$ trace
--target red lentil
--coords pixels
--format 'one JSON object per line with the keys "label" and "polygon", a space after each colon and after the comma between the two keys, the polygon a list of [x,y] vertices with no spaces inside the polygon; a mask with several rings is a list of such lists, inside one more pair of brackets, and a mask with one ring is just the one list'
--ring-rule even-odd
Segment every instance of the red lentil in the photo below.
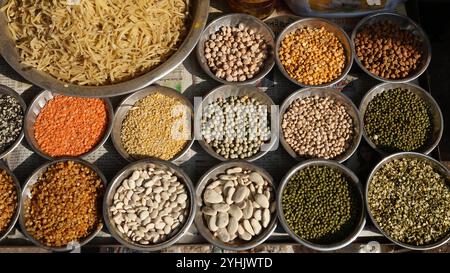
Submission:
{"label": "red lentil", "polygon": [[69,156],[78,156],[89,152],[102,138],[105,133],[108,123],[108,110],[104,101],[100,99],[72,97],[59,95],[49,101],[42,109],[36,120],[34,127],[34,136],[39,147],[42,151],[52,157]]}

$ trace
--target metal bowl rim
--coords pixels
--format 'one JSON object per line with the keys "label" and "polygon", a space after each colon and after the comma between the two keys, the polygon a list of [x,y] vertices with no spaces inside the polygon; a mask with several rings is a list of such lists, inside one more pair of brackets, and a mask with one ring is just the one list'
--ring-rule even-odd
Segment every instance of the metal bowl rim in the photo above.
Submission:
{"label": "metal bowl rim", "polygon": [[[411,83],[412,82],[404,83],[400,82],[396,83],[386,82],[382,82],[373,87],[365,94],[360,103],[358,109],[362,124],[362,134],[365,140],[369,145],[369,146],[382,155],[387,156],[399,152],[391,153],[383,150],[375,145],[366,133],[365,126],[364,118],[367,108],[363,111],[361,110],[363,104],[367,102],[367,106],[373,99],[373,98],[369,100],[369,97],[374,93],[378,91],[378,89],[383,88],[387,85],[391,84],[395,84],[404,85],[405,88],[412,87],[416,89],[429,99],[429,102],[424,100],[430,108],[434,106],[437,110],[437,113],[441,122],[441,124],[438,135],[435,142],[430,145],[423,153],[423,154],[427,155],[436,148],[440,141],[442,137],[444,128],[444,122],[442,112],[438,104],[431,94],[424,89],[418,85]],[[386,89],[382,91],[380,93],[388,91]]]}
{"label": "metal bowl rim", "polygon": [[[108,185],[103,200],[103,216],[105,224],[112,237],[124,246],[140,251],[157,251],[168,247],[174,244],[183,237],[193,223],[196,211],[195,200],[195,188],[188,174],[180,167],[169,161],[166,161],[155,158],[146,158],[129,163],[119,171],[117,173]],[[158,244],[140,245],[136,243],[131,243],[124,239],[116,231],[117,228],[113,227],[112,221],[108,210],[110,205],[108,199],[116,192],[113,192],[113,187],[124,181],[119,179],[124,173],[130,170],[134,167],[144,163],[166,166],[173,170],[178,174],[185,185],[190,199],[189,209],[190,209],[188,216],[179,231],[167,240]]]}
{"label": "metal bowl rim", "polygon": [[[407,83],[412,81],[416,79],[422,75],[428,67],[430,63],[432,54],[432,49],[431,44],[428,37],[423,29],[415,22],[407,16],[402,15],[397,13],[387,12],[380,12],[367,16],[360,20],[354,28],[351,35],[351,46],[353,53],[354,58],[358,66],[368,75],[374,79],[382,82],[389,83]],[[410,76],[400,79],[389,79],[380,77],[368,71],[360,61],[356,54],[356,47],[354,43],[354,40],[357,34],[363,26],[367,24],[371,20],[376,17],[381,17],[384,16],[391,16],[400,18],[406,21],[416,29],[421,34],[420,38],[424,40],[422,42],[427,51],[428,51],[427,58],[422,68]]]}
{"label": "metal bowl rim", "polygon": [[245,85],[254,84],[265,77],[272,69],[275,65],[275,35],[271,28],[265,23],[260,19],[251,15],[242,13],[230,13],[219,17],[210,22],[204,29],[199,37],[199,41],[206,35],[206,31],[211,27],[230,17],[235,17],[246,18],[250,19],[254,21],[260,25],[268,31],[272,37],[272,42],[267,42],[272,48],[272,54],[269,54],[268,57],[264,63],[263,69],[251,79],[241,82],[230,82],[225,80],[218,77],[212,73],[207,65],[201,61],[205,57],[200,53],[202,45],[197,42],[196,49],[196,57],[199,65],[206,74],[211,78],[216,81],[226,85]]}
{"label": "metal bowl rim", "polygon": [[[59,158],[55,160],[47,162],[41,165],[35,170],[32,173],[27,179],[22,189],[21,196],[21,203],[22,201],[21,209],[19,217],[19,222],[21,230],[24,236],[36,245],[45,249],[50,250],[56,252],[66,252],[71,251],[74,249],[80,248],[88,243],[97,236],[104,226],[102,214],[98,216],[102,220],[99,224],[95,231],[94,231],[88,236],[84,238],[81,242],[76,242],[78,243],[76,247],[68,247],[69,245],[58,247],[47,246],[36,239],[27,231],[24,220],[25,206],[24,202],[29,198],[24,198],[25,191],[30,185],[33,181],[32,180],[33,176],[37,175],[38,173],[43,172],[49,167],[57,163],[62,162],[73,161],[81,164],[89,168],[96,173],[99,178],[102,181],[104,188],[103,194],[104,193],[107,185],[107,181],[105,177],[98,167],[91,163],[85,160],[78,158],[66,157],[62,158]],[[102,213],[102,209],[100,209],[100,213]]]}
{"label": "metal bowl rim", "polygon": [[[202,108],[206,100],[209,96],[213,96],[215,93],[219,93],[228,90],[225,88],[234,88],[232,87],[241,88],[250,88],[261,93],[263,97],[264,97],[272,104],[269,106],[274,106],[276,105],[267,93],[254,86],[245,86],[221,85],[209,91],[203,98],[200,104],[197,108],[194,114],[194,121],[200,120],[202,112]],[[249,162],[255,161],[265,156],[269,152],[270,152],[273,147],[278,141],[279,137],[275,134],[276,135],[271,135],[271,140],[266,144],[268,145],[266,151],[260,151],[256,154],[250,157],[242,159]],[[198,142],[205,152],[206,151],[209,155],[223,162],[230,162],[236,159],[227,159],[221,156],[215,152],[208,150],[209,146],[204,139],[202,134]]]}
{"label": "metal bowl rim", "polygon": [[[357,238],[364,228],[366,221],[366,211],[364,199],[361,182],[360,182],[358,177],[347,167],[335,161],[322,159],[310,159],[297,164],[285,174],[280,183],[277,198],[277,206],[278,218],[281,224],[290,237],[299,243],[314,250],[323,251],[332,251],[337,250],[349,245]],[[282,197],[284,189],[292,176],[296,174],[300,170],[310,166],[325,166],[337,169],[345,176],[347,177],[347,182],[355,187],[361,203],[360,212],[358,216],[357,224],[352,231],[344,240],[327,245],[314,243],[308,241],[301,238],[292,231],[291,230],[284,217],[282,205]]]}
{"label": "metal bowl rim", "polygon": [[[112,130],[113,125],[114,113],[113,107],[108,97],[100,98],[95,99],[101,99],[105,104],[107,111],[108,124],[101,139],[92,149],[85,153],[81,155],[77,156],[67,156],[53,157],[47,154],[43,151],[36,145],[34,145],[32,139],[35,139],[34,136],[31,136],[26,129],[28,127],[34,126],[36,122],[31,122],[28,118],[32,113],[31,111],[41,98],[43,96],[48,92],[54,97],[59,95],[73,97],[77,97],[70,95],[65,95],[61,93],[58,93],[47,90],[43,90],[36,95],[28,107],[24,117],[24,132],[25,138],[28,144],[32,149],[36,153],[42,157],[48,160],[53,160],[67,158],[85,158],[97,151],[99,148],[103,146],[109,137]],[[39,106],[39,112],[36,117],[40,114],[42,109],[47,105],[48,100],[45,105],[41,109]]]}
{"label": "metal bowl rim", "polygon": [[[233,159],[233,160],[222,162],[208,169],[199,179],[195,188],[195,197],[200,196],[196,201],[196,213],[194,223],[199,233],[210,243],[215,246],[225,250],[238,251],[248,250],[256,247],[265,242],[274,232],[277,226],[277,212],[271,213],[271,219],[268,226],[260,234],[258,240],[253,239],[245,243],[234,245],[224,243],[219,240],[215,240],[213,236],[206,236],[210,234],[203,234],[206,232],[210,232],[208,228],[204,223],[203,216],[201,212],[201,208],[203,205],[203,199],[201,195],[200,189],[204,190],[211,178],[211,174],[220,168],[225,167],[235,167],[239,166],[245,168],[245,166],[251,166],[252,170],[262,173],[266,177],[271,178],[267,182],[272,186],[274,197],[274,202],[276,202],[277,192],[277,187],[274,182],[273,177],[264,169],[248,161],[239,159]],[[200,224],[205,230],[202,228],[197,228]],[[201,201],[202,206],[198,205]]]}
{"label": "metal bowl rim", "polygon": [[18,103],[21,106],[23,115],[23,119],[21,131],[20,133],[14,142],[4,152],[0,154],[0,159],[4,158],[16,149],[23,139],[24,138],[25,124],[27,108],[27,105],[23,99],[16,91],[9,87],[4,85],[0,85],[0,94],[4,94],[13,97]]}
{"label": "metal bowl rim", "polygon": [[[172,162],[172,163],[181,158],[189,151],[193,144],[195,140],[194,133],[194,109],[189,99],[182,93],[172,88],[164,86],[154,85],[150,85],[133,93],[126,96],[118,105],[113,118],[111,131],[113,131],[115,127],[120,126],[119,131],[120,133],[123,120],[121,124],[118,124],[119,113],[122,107],[126,107],[125,102],[133,96],[137,96],[138,98],[135,103],[140,100],[150,95],[150,93],[144,96],[140,93],[144,93],[148,91],[152,92],[157,92],[160,90],[164,90],[161,93],[169,92],[177,97],[180,101],[184,102],[191,112],[191,139],[187,141],[185,146],[178,154],[168,161]],[[114,133],[111,133],[111,138],[113,145],[115,149],[120,155],[123,158],[128,162],[136,162],[143,159],[134,159],[127,153],[122,152],[122,148],[124,150],[119,134],[119,139],[116,138]],[[128,112],[128,111],[124,115],[124,119]],[[146,158],[152,158],[151,156]]]}
{"label": "metal bowl rim", "polygon": [[376,228],[389,240],[395,244],[402,247],[412,250],[422,251],[425,250],[430,250],[436,248],[445,244],[450,240],[450,232],[439,240],[433,243],[420,246],[416,246],[408,244],[395,240],[381,229],[378,223],[374,218],[371,211],[368,200],[368,195],[369,187],[376,172],[387,163],[397,159],[412,158],[423,160],[436,165],[443,169],[447,171],[447,177],[450,177],[450,170],[441,163],[428,155],[423,154],[414,152],[402,152],[398,153],[392,154],[384,158],[374,167],[370,173],[366,183],[365,190],[365,205],[367,209],[367,213]]}
{"label": "metal bowl rim", "polygon": [[[344,99],[348,104],[354,113],[357,118],[357,125],[353,126],[360,129],[352,131],[359,131],[359,134],[357,134],[355,143],[356,143],[355,147],[344,157],[343,157],[338,161],[331,159],[330,160],[340,163],[342,163],[349,159],[357,150],[360,144],[362,138],[363,130],[362,118],[358,109],[351,99],[340,91],[333,90],[331,87],[319,88],[327,93],[334,93],[338,96]],[[289,108],[292,102],[288,104],[289,100],[304,92],[309,91],[315,91],[320,89],[314,88],[306,87],[298,90],[289,95],[282,103],[280,109],[279,121],[280,129],[280,134],[279,138],[283,147],[286,151],[293,149],[286,142],[281,125],[282,125],[283,117],[285,113]],[[306,160],[303,157],[298,156],[294,159],[301,160]],[[306,159],[307,160],[313,160],[315,159],[320,160],[320,158],[313,158],[311,159]],[[283,113],[281,111],[284,109]]]}
{"label": "metal bowl rim", "polygon": [[[349,37],[347,33],[340,26],[333,22],[327,19],[318,17],[308,17],[299,19],[286,26],[280,33],[275,43],[275,61],[280,72],[289,80],[293,83],[301,87],[306,88],[313,88],[330,87],[338,83],[343,80],[347,76],[350,71],[353,64],[354,55],[354,51],[352,49],[352,42]],[[290,76],[286,71],[282,64],[278,54],[282,40],[287,33],[290,28],[307,21],[320,21],[332,26],[342,33],[349,45],[349,52],[344,55],[349,58],[349,62],[346,64],[344,69],[339,77],[329,82],[318,85],[308,85],[300,82]],[[298,29],[299,27],[295,28]]]}

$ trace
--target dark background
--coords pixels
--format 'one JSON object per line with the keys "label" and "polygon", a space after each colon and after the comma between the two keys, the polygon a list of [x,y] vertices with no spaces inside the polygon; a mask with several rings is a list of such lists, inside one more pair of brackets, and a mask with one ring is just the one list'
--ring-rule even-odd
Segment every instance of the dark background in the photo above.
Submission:
{"label": "dark background", "polygon": [[430,39],[432,47],[432,56],[430,65],[428,69],[428,76],[425,76],[429,83],[431,93],[438,103],[440,105],[444,119],[444,134],[439,146],[441,154],[442,161],[450,161],[450,52],[450,0],[410,0],[407,2],[408,12],[415,4],[419,15],[418,20],[428,35]]}

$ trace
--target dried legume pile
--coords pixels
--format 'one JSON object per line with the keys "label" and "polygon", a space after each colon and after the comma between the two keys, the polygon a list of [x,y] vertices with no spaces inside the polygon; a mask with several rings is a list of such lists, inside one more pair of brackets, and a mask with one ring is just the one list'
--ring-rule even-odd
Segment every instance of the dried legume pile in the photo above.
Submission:
{"label": "dried legume pile", "polygon": [[407,244],[419,246],[434,243],[450,232],[450,183],[444,176],[434,169],[430,163],[419,159],[401,158],[387,163],[376,172],[370,182],[368,193],[368,206],[374,218],[382,230],[394,239]]}
{"label": "dried legume pile", "polygon": [[180,153],[187,144],[190,137],[190,115],[186,107],[179,99],[168,96],[161,93],[154,93],[136,102],[133,107],[129,110],[122,124],[120,138],[127,153],[134,158],[138,158],[153,157],[165,160],[170,160]]}
{"label": "dried legume pile", "polygon": [[11,96],[2,94],[0,97],[0,153],[3,153],[5,151],[16,141],[20,134],[23,126],[24,115],[23,110],[21,106],[16,99]]}
{"label": "dried legume pile", "polygon": [[281,200],[285,219],[291,230],[301,238],[308,241],[321,244],[326,244],[335,242],[346,238],[355,226],[357,218],[360,212],[360,202],[356,194],[356,189],[348,182],[346,177],[337,170],[326,166],[312,166],[301,170],[292,176],[284,189]]}
{"label": "dried legume pile", "polygon": [[232,242],[238,238],[244,241],[249,241],[253,238],[261,234],[268,226],[275,211],[275,205],[273,188],[268,181],[264,179],[262,175],[256,171],[246,170],[240,167],[228,168],[224,173],[219,174],[207,185],[203,195],[203,200],[204,204],[201,209],[203,216],[208,228],[215,237],[225,243]]}
{"label": "dried legume pile", "polygon": [[364,117],[364,126],[367,134],[374,144],[382,149],[390,152],[405,151],[416,151],[425,145],[429,140],[431,136],[432,126],[432,121],[429,108],[426,102],[408,89],[397,88],[387,90],[375,96],[368,105]]}
{"label": "dried legume pile", "polygon": [[34,134],[38,147],[45,153],[52,157],[73,156],[80,156],[92,150],[104,136],[108,125],[108,110],[104,101],[100,99],[74,97],[59,95],[47,102],[40,112],[36,119],[34,126]]}
{"label": "dried legume pile", "polygon": [[0,170],[0,236],[3,235],[6,230],[10,224],[13,217],[16,211],[18,204],[18,193],[15,186],[14,182],[11,176],[4,170]]}
{"label": "dried legume pile", "polygon": [[189,211],[189,206],[188,191],[183,181],[175,175],[173,171],[167,170],[150,163],[146,169],[136,170],[125,181],[124,179],[114,194],[113,205],[108,209],[113,216],[113,223],[122,235],[131,240],[143,245],[155,244],[163,242],[171,238],[183,225],[187,218]]}
{"label": "dried legume pile", "polygon": [[268,106],[261,103],[256,99],[246,96],[239,97],[235,96],[231,96],[226,98],[219,98],[205,106],[202,110],[201,131],[203,137],[215,152],[227,159],[242,159],[250,157],[258,153],[261,149],[261,145],[270,139],[270,128],[268,120]]}
{"label": "dried legume pile", "polygon": [[288,145],[300,156],[307,157],[330,159],[340,155],[348,148],[353,136],[354,125],[351,117],[343,104],[329,97],[312,96],[294,100],[283,116],[282,127],[283,135]]}
{"label": "dried legume pile", "polygon": [[255,75],[259,73],[264,64],[269,54],[269,47],[261,34],[255,33],[257,32],[241,23],[237,26],[222,26],[219,31],[210,35],[209,39],[205,42],[204,47],[205,57],[208,65],[211,70],[217,77],[230,82],[240,82],[252,79]]}
{"label": "dried legume pile", "polygon": [[397,24],[387,21],[383,21],[368,25],[358,32],[354,40],[357,58],[359,59],[364,67],[372,73],[380,77],[390,79],[399,79],[407,77],[416,71],[423,57],[423,45],[419,38],[413,34],[410,30],[400,28]]}
{"label": "dried legume pile", "polygon": [[102,211],[101,206],[104,193],[104,187],[102,182],[98,175],[90,168],[80,163],[72,161],[65,161],[56,163],[48,167],[31,188],[31,198],[25,202],[25,226],[27,230],[35,239],[48,246],[56,247],[64,246],[73,241],[79,242],[90,235],[98,228],[102,221]]}
{"label": "dried legume pile", "polygon": [[300,28],[285,36],[281,43],[280,48],[278,53],[281,63],[287,72],[291,77],[304,84],[311,85],[318,85],[327,83],[333,81],[341,75],[346,64],[346,57],[344,47],[334,33],[328,31],[324,28],[317,28],[305,27]]}

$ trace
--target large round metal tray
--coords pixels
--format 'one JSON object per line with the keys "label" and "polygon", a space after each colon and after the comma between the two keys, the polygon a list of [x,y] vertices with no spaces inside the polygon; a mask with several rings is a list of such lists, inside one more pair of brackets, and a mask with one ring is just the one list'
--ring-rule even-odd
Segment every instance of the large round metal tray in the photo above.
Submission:
{"label": "large round metal tray", "polygon": [[[27,80],[43,89],[67,95],[87,97],[96,97],[115,96],[129,93],[147,86],[153,83],[168,74],[181,63],[182,63],[194,48],[205,26],[208,16],[210,0],[192,0],[190,3],[191,19],[190,17],[191,25],[188,34],[177,51],[163,63],[146,73],[130,80],[111,85],[95,86],[82,86],[61,81],[43,72],[29,67],[22,64],[20,56],[10,32],[8,28],[7,19],[4,13],[0,11],[0,54],[9,64],[16,71]],[[0,1],[0,8],[7,2],[5,1]]]}

